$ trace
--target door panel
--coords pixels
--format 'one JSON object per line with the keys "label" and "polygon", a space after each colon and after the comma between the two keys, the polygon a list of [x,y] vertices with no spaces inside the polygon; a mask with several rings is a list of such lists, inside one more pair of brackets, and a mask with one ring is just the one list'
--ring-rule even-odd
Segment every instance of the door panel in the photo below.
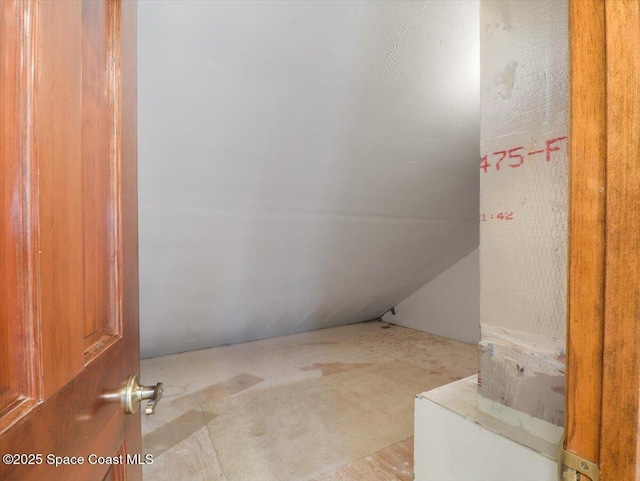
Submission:
{"label": "door panel", "polygon": [[113,69],[113,19],[107,2],[84,2],[82,6],[82,122],[81,149],[83,173],[83,213],[84,321],[85,349],[89,357],[113,335],[118,334],[116,300],[118,298],[115,266],[111,261],[116,258],[116,230],[110,227],[117,218],[114,179],[116,146],[112,144],[111,128],[115,123],[113,107],[115,99],[115,79]]}
{"label": "door panel", "polygon": [[34,405],[39,394],[40,371],[33,369],[39,353],[36,349],[35,327],[31,320],[29,285],[32,279],[32,273],[28,268],[30,260],[27,235],[30,221],[26,215],[29,187],[24,170],[24,160],[28,147],[24,139],[29,131],[26,119],[28,111],[27,104],[28,87],[26,80],[29,62],[24,59],[28,49],[21,41],[25,29],[30,28],[28,5],[18,2],[0,2],[0,47],[2,51],[0,58],[0,149],[0,384],[0,433],[24,412]]}
{"label": "door panel", "polygon": [[[31,38],[35,45],[34,54],[36,58],[33,92],[34,141],[30,168],[37,171],[38,179],[30,178],[30,188],[35,190],[35,200],[38,210],[38,219],[31,219],[34,229],[32,243],[38,245],[33,267],[39,272],[38,301],[38,318],[41,337],[43,388],[44,398],[49,397],[77,375],[84,368],[83,311],[83,247],[82,200],[81,111],[82,102],[81,89],[81,2],[48,2],[44,1],[34,4],[38,20]],[[58,258],[64,252],[64,259]]]}
{"label": "door panel", "polygon": [[[0,3],[0,105],[0,142],[0,229],[0,454],[32,454],[32,464],[0,463],[0,480],[101,480],[109,473],[110,479],[141,479],[140,464],[107,464],[95,462],[97,456],[113,458],[119,454],[140,454],[140,414],[126,415],[116,395],[129,375],[139,373],[138,333],[135,48],[136,2],[115,0],[69,1],[6,0]],[[55,457],[81,457],[83,464],[54,466]]]}

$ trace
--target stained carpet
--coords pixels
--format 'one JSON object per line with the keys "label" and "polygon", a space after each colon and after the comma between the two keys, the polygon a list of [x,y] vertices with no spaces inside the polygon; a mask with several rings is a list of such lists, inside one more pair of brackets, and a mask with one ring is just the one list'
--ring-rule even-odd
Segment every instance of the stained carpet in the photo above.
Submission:
{"label": "stained carpet", "polygon": [[224,400],[207,402],[202,408],[216,416],[207,425],[212,442],[228,481],[302,481],[311,479],[413,436],[413,407],[415,394],[442,385],[441,377],[399,361],[393,361],[360,368],[297,383],[238,395]]}

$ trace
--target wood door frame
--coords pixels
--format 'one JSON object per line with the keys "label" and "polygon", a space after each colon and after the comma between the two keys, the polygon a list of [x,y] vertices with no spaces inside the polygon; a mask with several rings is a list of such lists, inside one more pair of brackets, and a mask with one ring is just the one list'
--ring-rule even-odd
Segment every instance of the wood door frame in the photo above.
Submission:
{"label": "wood door frame", "polygon": [[568,348],[565,435],[565,449],[599,465],[601,481],[640,479],[640,464],[638,460],[638,443],[640,371],[640,205],[640,3],[634,0],[569,0],[570,46],[570,111],[569,240],[567,344]]}

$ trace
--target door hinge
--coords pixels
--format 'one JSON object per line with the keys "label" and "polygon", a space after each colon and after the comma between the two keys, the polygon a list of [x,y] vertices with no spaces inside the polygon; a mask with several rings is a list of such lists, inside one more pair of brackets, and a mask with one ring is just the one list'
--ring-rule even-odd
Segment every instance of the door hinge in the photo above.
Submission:
{"label": "door hinge", "polygon": [[583,481],[582,476],[584,475],[592,481],[599,481],[599,469],[598,465],[590,461],[564,449],[562,449],[559,462],[560,471],[559,476],[560,481]]}

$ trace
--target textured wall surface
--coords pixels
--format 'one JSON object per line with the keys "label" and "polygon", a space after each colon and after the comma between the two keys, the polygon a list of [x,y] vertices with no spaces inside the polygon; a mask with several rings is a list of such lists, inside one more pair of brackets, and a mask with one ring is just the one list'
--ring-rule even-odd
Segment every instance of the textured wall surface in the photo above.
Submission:
{"label": "textured wall surface", "polygon": [[415,2],[292,2],[152,1],[139,3],[139,158],[141,349],[145,357],[360,321],[377,317],[478,246],[479,33],[477,1],[443,1]]}
{"label": "textured wall surface", "polygon": [[477,344],[480,340],[479,305],[479,250],[477,249],[429,282],[396,306],[396,315],[386,313],[382,320],[403,326],[431,333],[459,341]]}
{"label": "textured wall surface", "polygon": [[481,5],[481,191],[480,212],[481,374],[482,380],[481,395],[534,417],[559,425],[564,421],[564,379],[567,227],[567,37],[567,5],[565,1],[496,1],[482,0]]}

